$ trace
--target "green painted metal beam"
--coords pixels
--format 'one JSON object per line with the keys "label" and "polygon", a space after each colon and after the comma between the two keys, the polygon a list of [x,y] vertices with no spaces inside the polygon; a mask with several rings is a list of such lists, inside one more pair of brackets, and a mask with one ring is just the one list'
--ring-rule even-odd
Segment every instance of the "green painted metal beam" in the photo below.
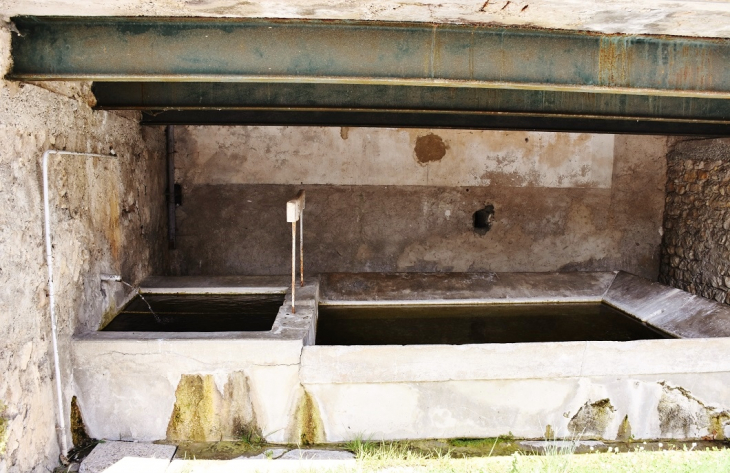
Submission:
{"label": "green painted metal beam", "polygon": [[714,122],[637,119],[622,119],[599,117],[552,115],[538,116],[534,115],[502,113],[426,112],[325,110],[175,110],[143,111],[141,123],[145,125],[217,125],[300,126],[394,127],[403,128],[441,128],[523,130],[566,132],[647,134],[656,135],[681,135],[730,136],[730,124]]}
{"label": "green painted metal beam", "polygon": [[12,36],[13,67],[8,78],[23,80],[196,81],[277,82],[472,87],[703,97],[730,98],[730,40],[720,39],[607,35],[532,29],[514,29],[467,25],[333,21],[166,18],[79,18],[20,17],[13,20],[21,34]]}
{"label": "green painted metal beam", "polygon": [[99,109],[176,110],[234,109],[279,110],[350,110],[390,112],[422,111],[459,112],[495,112],[530,115],[569,115],[579,117],[594,117],[636,119],[665,119],[730,123],[730,100],[686,97],[676,97],[505,89],[398,86],[386,85],[260,83],[165,82],[97,82],[92,85]]}

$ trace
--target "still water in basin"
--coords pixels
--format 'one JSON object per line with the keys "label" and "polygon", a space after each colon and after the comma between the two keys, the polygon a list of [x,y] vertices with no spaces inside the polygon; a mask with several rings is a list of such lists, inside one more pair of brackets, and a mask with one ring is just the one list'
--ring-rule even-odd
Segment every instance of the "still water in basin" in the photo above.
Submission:
{"label": "still water in basin", "polygon": [[603,303],[581,304],[566,304],[459,305],[429,306],[319,306],[316,345],[391,345],[503,343],[579,341],[624,341],[670,337],[645,325],[640,321]]}
{"label": "still water in basin", "polygon": [[270,331],[278,312],[284,301],[284,294],[237,294],[233,295],[201,294],[166,295],[158,294],[144,295],[144,300],[137,296],[126,305],[122,310],[103,330],[109,331],[177,332]]}

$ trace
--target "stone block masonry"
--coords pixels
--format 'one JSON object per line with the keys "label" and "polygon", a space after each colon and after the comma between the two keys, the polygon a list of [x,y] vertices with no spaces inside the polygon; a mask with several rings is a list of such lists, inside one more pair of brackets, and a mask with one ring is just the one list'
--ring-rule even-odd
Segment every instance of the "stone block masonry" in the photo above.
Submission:
{"label": "stone block masonry", "polygon": [[730,188],[730,139],[709,139],[678,142],[668,154],[666,201],[660,281],[700,296],[730,304]]}

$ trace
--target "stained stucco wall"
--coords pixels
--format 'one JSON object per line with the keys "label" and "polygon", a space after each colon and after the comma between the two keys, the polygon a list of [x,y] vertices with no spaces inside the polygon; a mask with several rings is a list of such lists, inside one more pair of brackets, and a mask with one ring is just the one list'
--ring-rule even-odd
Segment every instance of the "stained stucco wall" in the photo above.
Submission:
{"label": "stained stucco wall", "polygon": [[730,139],[709,139],[682,141],[677,143],[668,155],[668,166],[666,208],[664,224],[664,240],[660,280],[665,283],[704,297],[730,304],[730,240],[727,235],[730,228],[730,193],[728,189],[730,182]]}
{"label": "stained stucco wall", "polygon": [[[57,311],[66,415],[74,392],[68,350],[71,334],[97,328],[103,313],[123,300],[127,292],[117,286],[100,286],[99,272],[119,273],[132,284],[150,273],[161,271],[165,257],[164,142],[163,129],[141,129],[135,117],[90,110],[88,84],[47,83],[37,85],[0,81],[0,472],[45,472],[58,464],[59,447],[56,431],[56,403],[54,392],[44,237],[40,157],[44,150],[50,148],[109,154],[112,149],[118,158],[88,160],[81,157],[51,157],[49,169]],[[0,76],[4,76],[9,62],[9,32],[0,28]]]}
{"label": "stained stucco wall", "polygon": [[[178,209],[178,248],[174,253],[171,273],[183,275],[212,274],[275,274],[290,271],[291,228],[285,219],[285,203],[301,188],[307,191],[304,230],[306,268],[312,272],[349,271],[503,271],[624,270],[653,279],[657,277],[666,173],[667,138],[656,137],[456,130],[422,130],[354,128],[232,127],[177,127],[177,181],[183,185],[184,201]],[[496,209],[493,229],[482,235],[473,230],[473,213],[489,203]]]}

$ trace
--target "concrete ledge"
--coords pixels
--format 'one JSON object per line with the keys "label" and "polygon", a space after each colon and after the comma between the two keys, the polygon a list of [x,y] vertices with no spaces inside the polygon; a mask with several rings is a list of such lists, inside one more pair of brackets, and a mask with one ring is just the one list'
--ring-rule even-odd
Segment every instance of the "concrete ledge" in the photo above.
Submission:
{"label": "concrete ledge", "polygon": [[582,360],[581,376],[630,376],[664,374],[703,373],[730,372],[730,338],[713,338],[711,339],[680,339],[640,340],[628,342],[586,341],[586,350]]}
{"label": "concrete ledge", "polygon": [[189,276],[175,277],[149,276],[140,285],[140,292],[147,294],[255,294],[286,293],[289,288],[289,276]]}
{"label": "concrete ledge", "polygon": [[616,272],[573,272],[569,273],[359,273],[355,274],[333,273],[322,275],[320,304],[357,305],[407,303],[430,304],[513,303],[574,302],[600,302],[616,276]]}
{"label": "concrete ledge", "polygon": [[309,346],[303,348],[300,375],[302,384],[381,383],[565,378],[585,376],[627,376],[655,374],[730,372],[730,339],[643,340],[626,342],[580,342],[465,345],[363,346]]}
{"label": "concrete ledge", "polygon": [[682,338],[730,337],[730,306],[690,294],[690,293],[623,272],[619,272],[603,299],[607,303],[669,334]]}
{"label": "concrete ledge", "polygon": [[587,342],[564,342],[557,343],[458,345],[356,346],[308,346],[303,349],[300,376],[302,384],[420,382],[457,380],[571,377],[580,375],[582,359]]}
{"label": "concrete ledge", "polygon": [[158,368],[165,370],[164,364],[177,357],[184,357],[191,364],[199,364],[201,368],[214,364],[215,368],[230,368],[230,364],[236,365],[252,363],[262,365],[299,364],[303,340],[269,340],[246,339],[244,344],[241,339],[175,339],[162,338],[142,340],[132,338],[140,334],[133,332],[124,333],[130,338],[100,338],[94,334],[74,339],[72,345],[72,353],[79,363],[84,362],[84,367],[100,363],[104,360],[123,362],[132,357],[144,358],[146,366],[137,369],[146,369],[152,364],[159,363]]}

